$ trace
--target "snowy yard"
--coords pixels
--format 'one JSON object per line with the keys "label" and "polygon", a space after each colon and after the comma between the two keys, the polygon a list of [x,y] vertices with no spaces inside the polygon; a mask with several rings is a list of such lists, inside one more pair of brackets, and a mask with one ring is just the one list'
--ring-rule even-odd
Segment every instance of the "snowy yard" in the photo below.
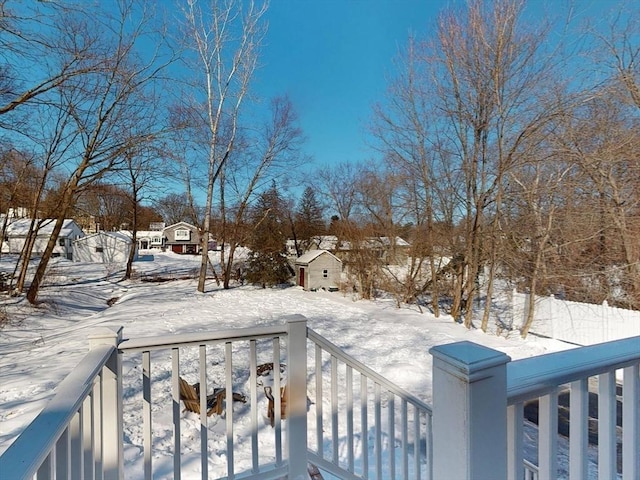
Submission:
{"label": "snowy yard", "polygon": [[[298,287],[265,290],[247,286],[224,291],[210,281],[206,293],[197,293],[195,280],[178,280],[163,282],[119,282],[122,273],[103,265],[74,263],[59,259],[52,268],[48,287],[42,291],[43,308],[33,310],[23,303],[11,306],[11,311],[18,311],[18,320],[0,331],[0,453],[4,451],[22,430],[38,413],[55,392],[56,386],[84,356],[88,350],[87,338],[96,326],[124,326],[124,338],[160,334],[198,332],[281,323],[284,315],[304,314],[310,327],[349,354],[426,402],[431,404],[431,359],[428,351],[431,346],[463,340],[473,341],[504,352],[515,360],[570,347],[557,341],[531,337],[523,341],[515,334],[508,338],[467,330],[447,316],[436,318],[411,307],[397,309],[393,301],[357,301],[338,292],[306,292]],[[135,264],[136,273],[147,277],[160,276],[179,277],[197,267],[200,258],[167,253],[152,253]],[[125,465],[139,464],[134,451],[125,447]],[[125,390],[139,388],[136,384],[127,384],[125,370]],[[166,411],[167,424],[170,429],[170,412]],[[195,416],[191,426],[195,429],[198,422]]]}

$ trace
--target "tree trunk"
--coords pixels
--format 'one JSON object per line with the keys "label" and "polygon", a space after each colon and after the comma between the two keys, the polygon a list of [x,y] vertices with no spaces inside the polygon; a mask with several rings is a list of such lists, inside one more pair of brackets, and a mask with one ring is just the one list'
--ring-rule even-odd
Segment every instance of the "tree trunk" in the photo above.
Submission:
{"label": "tree trunk", "polygon": [[137,248],[137,233],[138,229],[137,200],[134,195],[133,217],[132,234],[132,242],[127,261],[124,278],[122,279],[128,280],[131,278],[133,269],[132,266]]}
{"label": "tree trunk", "polygon": [[543,258],[544,246],[548,239],[549,235],[545,234],[541,241],[536,253],[533,270],[532,269],[529,287],[529,303],[526,314],[526,319],[521,331],[521,337],[526,338],[534,320],[535,308],[535,300],[537,292],[538,275],[541,267]]}
{"label": "tree trunk", "polygon": [[34,245],[37,237],[37,229],[40,226],[35,226],[35,220],[33,219],[19,258],[19,263],[20,267],[15,288],[15,294],[19,294],[23,291]]}
{"label": "tree trunk", "polygon": [[440,317],[439,298],[438,273],[438,271],[432,249],[429,259],[431,276],[431,301],[433,313],[436,318]]}
{"label": "tree trunk", "polygon": [[45,277],[47,268],[57,242],[57,240],[64,223],[67,208],[63,208],[55,223],[54,228],[48,241],[44,252],[39,263],[26,296],[28,301],[32,304],[36,304],[40,287]]}
{"label": "tree trunk", "polygon": [[453,270],[454,276],[453,296],[452,303],[451,311],[450,313],[456,323],[458,320],[461,312],[462,296],[462,287],[464,280],[464,274],[466,266],[462,259],[457,265],[455,265]]}

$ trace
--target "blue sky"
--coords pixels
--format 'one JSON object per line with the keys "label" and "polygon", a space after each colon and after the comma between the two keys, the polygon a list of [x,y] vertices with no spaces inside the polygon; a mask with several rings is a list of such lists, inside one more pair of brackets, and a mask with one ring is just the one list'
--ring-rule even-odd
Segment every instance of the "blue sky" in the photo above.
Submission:
{"label": "blue sky", "polygon": [[264,97],[288,93],[298,113],[307,139],[305,151],[314,158],[313,168],[337,162],[359,162],[371,158],[371,152],[367,151],[364,135],[372,103],[382,99],[386,89],[387,79],[392,72],[394,58],[406,44],[410,32],[424,32],[428,25],[432,24],[446,0],[272,0],[267,15],[269,27],[261,59],[262,66],[256,74],[254,85]]}
{"label": "blue sky", "polygon": [[[315,162],[307,168],[313,169],[336,163],[369,161],[376,153],[367,148],[366,131],[373,103],[384,100],[388,79],[394,76],[393,61],[406,45],[410,32],[423,38],[432,32],[439,12],[444,8],[464,4],[463,0],[271,0],[267,17],[269,28],[262,52],[260,70],[256,72],[254,87],[266,99],[276,95],[288,94],[298,112],[307,140],[305,149]],[[602,14],[621,3],[617,0],[574,0],[575,22],[582,22],[588,17],[602,20]],[[562,18],[572,0],[528,0],[527,12],[538,20],[544,16]]]}

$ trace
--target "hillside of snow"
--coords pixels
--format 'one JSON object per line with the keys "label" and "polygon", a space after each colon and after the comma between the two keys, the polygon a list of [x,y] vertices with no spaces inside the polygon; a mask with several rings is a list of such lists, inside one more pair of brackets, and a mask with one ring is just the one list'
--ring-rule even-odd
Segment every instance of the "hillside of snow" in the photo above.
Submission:
{"label": "hillside of snow", "polygon": [[[119,281],[123,274],[118,267],[56,260],[50,271],[47,287],[42,290],[40,308],[32,308],[24,301],[2,298],[14,320],[0,331],[0,453],[4,451],[54,394],[56,387],[88,351],[88,337],[95,328],[105,326],[124,326],[124,338],[161,334],[198,332],[281,323],[286,315],[303,314],[308,320],[308,326],[358,360],[425,401],[431,403],[431,358],[427,350],[434,345],[465,340],[472,341],[505,352],[514,360],[570,347],[557,341],[533,337],[523,340],[516,334],[507,338],[466,329],[446,315],[437,318],[409,306],[397,308],[393,300],[359,301],[339,292],[305,292],[300,288],[264,289],[248,286],[224,290],[210,280],[205,293],[196,292],[196,279],[178,279],[198,269],[199,257],[154,252],[142,256],[134,267],[138,277],[173,279],[165,282]],[[139,459],[125,447],[130,465],[139,464]],[[140,389],[136,382],[127,386],[125,377],[125,389]],[[170,412],[166,412],[167,421],[170,428]]]}

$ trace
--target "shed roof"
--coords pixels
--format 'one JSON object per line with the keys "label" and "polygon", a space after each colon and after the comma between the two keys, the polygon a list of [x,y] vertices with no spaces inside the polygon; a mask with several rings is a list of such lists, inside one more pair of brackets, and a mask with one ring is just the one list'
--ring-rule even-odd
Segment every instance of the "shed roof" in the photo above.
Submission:
{"label": "shed roof", "polygon": [[328,254],[339,262],[341,263],[340,259],[328,251],[326,250],[311,250],[296,259],[295,264],[309,264],[318,257],[324,254]]}

